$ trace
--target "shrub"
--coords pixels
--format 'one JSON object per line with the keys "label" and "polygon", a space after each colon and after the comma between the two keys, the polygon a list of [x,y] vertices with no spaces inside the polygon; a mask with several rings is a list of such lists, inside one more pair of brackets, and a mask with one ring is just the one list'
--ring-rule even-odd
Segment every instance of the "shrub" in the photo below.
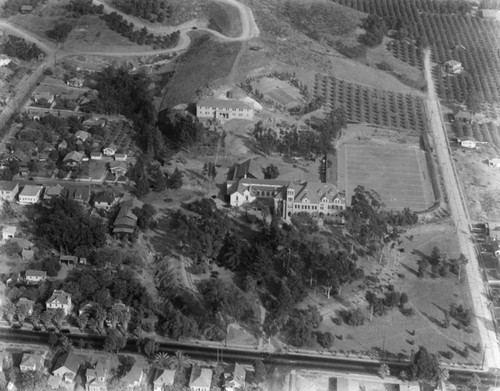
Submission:
{"label": "shrub", "polygon": [[328,348],[327,349],[331,347],[334,341],[334,336],[330,332],[326,332],[322,333],[318,332],[314,334],[316,334],[316,338],[319,345],[324,348]]}

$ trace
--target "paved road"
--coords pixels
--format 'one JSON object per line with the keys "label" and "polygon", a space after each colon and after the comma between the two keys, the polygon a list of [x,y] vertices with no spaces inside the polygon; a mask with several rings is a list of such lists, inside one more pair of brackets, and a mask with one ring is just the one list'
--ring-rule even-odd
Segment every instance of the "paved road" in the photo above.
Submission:
{"label": "paved road", "polygon": [[491,312],[489,308],[488,296],[475,249],[469,230],[469,218],[468,211],[453,161],[438,97],[435,88],[431,70],[430,51],[426,49],[424,61],[428,90],[426,102],[428,113],[430,117],[431,127],[433,133],[434,147],[443,177],[451,215],[457,229],[457,234],[461,252],[470,260],[465,269],[478,326],[478,332],[484,348],[485,346],[484,363],[485,368],[500,368],[500,350]]}

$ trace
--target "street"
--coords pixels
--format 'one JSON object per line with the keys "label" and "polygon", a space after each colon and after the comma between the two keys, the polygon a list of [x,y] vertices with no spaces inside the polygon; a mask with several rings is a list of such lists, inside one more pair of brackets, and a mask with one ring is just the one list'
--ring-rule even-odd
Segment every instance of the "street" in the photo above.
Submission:
{"label": "street", "polygon": [[459,179],[456,173],[451,153],[438,97],[436,93],[432,73],[430,55],[430,50],[426,48],[424,62],[426,79],[428,87],[428,95],[426,101],[434,143],[434,149],[437,154],[439,166],[443,177],[451,216],[457,229],[457,234],[461,252],[470,260],[465,267],[466,274],[473,304],[473,309],[477,319],[478,331],[484,351],[484,368],[500,368],[500,351],[493,321],[493,315],[488,306],[488,295],[486,290],[474,245],[469,233],[469,217],[468,212],[461,189]]}

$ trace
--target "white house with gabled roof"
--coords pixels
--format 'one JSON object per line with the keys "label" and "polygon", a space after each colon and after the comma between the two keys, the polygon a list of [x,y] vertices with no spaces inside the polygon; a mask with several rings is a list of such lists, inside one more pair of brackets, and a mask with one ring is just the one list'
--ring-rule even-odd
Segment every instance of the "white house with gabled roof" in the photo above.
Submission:
{"label": "white house with gabled roof", "polygon": [[46,305],[46,309],[62,309],[67,316],[70,312],[72,306],[71,295],[67,293],[62,290],[54,290],[52,296],[47,300]]}
{"label": "white house with gabled roof", "polygon": [[246,119],[250,120],[253,119],[254,111],[252,107],[245,103],[237,100],[208,99],[197,102],[197,112],[196,114],[198,118],[207,118],[227,120],[232,119]]}

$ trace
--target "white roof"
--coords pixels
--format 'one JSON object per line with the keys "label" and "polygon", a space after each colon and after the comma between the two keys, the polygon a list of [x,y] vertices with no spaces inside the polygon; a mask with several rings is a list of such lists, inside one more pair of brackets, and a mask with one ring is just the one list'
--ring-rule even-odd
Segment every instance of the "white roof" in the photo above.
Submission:
{"label": "white roof", "polygon": [[43,188],[42,186],[28,185],[26,185],[23,189],[20,194],[20,196],[25,196],[32,197],[38,195],[39,193]]}
{"label": "white roof", "polygon": [[6,234],[14,235],[16,233],[17,229],[17,227],[15,226],[7,226],[3,228],[2,232]]}

